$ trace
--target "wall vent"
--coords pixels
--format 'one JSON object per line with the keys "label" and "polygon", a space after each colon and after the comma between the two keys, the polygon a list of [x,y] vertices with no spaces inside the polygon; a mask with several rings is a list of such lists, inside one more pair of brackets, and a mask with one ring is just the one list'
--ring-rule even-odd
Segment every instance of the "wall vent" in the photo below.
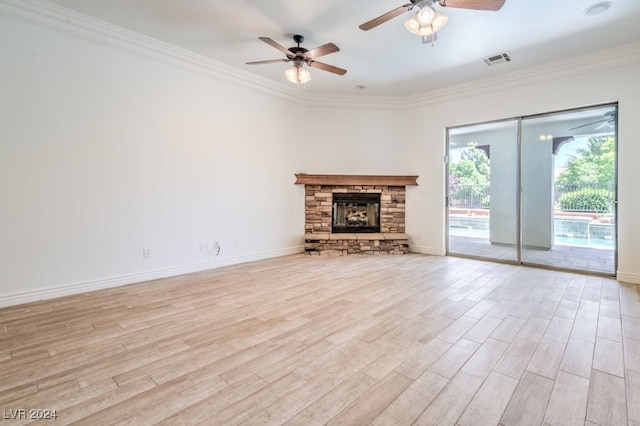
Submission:
{"label": "wall vent", "polygon": [[483,59],[485,63],[489,66],[491,66],[503,63],[510,62],[511,60],[510,55],[506,52],[499,54],[488,57]]}

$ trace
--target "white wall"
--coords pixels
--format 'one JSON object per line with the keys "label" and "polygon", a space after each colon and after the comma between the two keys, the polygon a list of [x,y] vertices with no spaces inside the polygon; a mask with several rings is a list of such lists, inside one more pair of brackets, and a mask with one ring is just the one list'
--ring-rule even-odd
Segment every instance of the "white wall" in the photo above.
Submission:
{"label": "white wall", "polygon": [[[471,84],[408,100],[352,99],[311,98],[260,87],[257,83],[165,59],[161,54],[142,54],[59,32],[0,15],[0,96],[0,201],[0,305],[4,305],[302,251],[304,190],[293,182],[295,172],[326,173],[418,174],[420,186],[407,189],[407,228],[414,251],[441,255],[444,250],[444,140],[446,127],[616,100],[620,102],[619,118],[620,278],[640,282],[640,264],[634,261],[640,251],[640,231],[635,214],[640,208],[640,196],[634,186],[640,175],[635,166],[640,150],[637,140],[640,96],[636,75],[640,75],[640,47],[602,58],[613,66],[594,68],[592,59],[586,60],[583,74],[568,75],[565,65],[540,73],[501,82]],[[200,243],[220,242],[222,249],[218,257],[200,249]],[[151,249],[151,259],[143,259],[142,248]],[[290,123],[301,123],[293,131]]]}
{"label": "white wall", "polygon": [[347,106],[311,106],[307,113],[308,132],[303,138],[306,149],[305,162],[301,171],[308,173],[354,174],[412,174],[406,164],[406,143],[404,111],[390,105],[368,104],[363,101]]}
{"label": "white wall", "polygon": [[[0,305],[112,285],[302,251],[304,191],[292,183],[303,157],[303,146],[290,135],[289,124],[304,117],[295,103],[222,79],[0,16],[0,91],[2,98],[0,105]],[[201,242],[211,245],[218,240],[222,250],[217,257],[199,247]],[[151,258],[143,259],[143,247],[151,250]]]}
{"label": "white wall", "polygon": [[[407,231],[412,237],[412,249],[426,253],[443,254],[445,245],[444,211],[444,170],[442,158],[445,152],[444,129],[449,126],[468,124],[615,101],[619,101],[618,155],[619,163],[618,168],[619,194],[618,276],[621,280],[640,283],[640,265],[637,261],[640,251],[640,230],[638,215],[640,208],[640,193],[637,189],[640,173],[638,162],[640,158],[640,123],[637,119],[640,114],[640,46],[636,44],[559,63],[522,73],[507,76],[502,80],[483,81],[439,93],[428,94],[416,101],[416,106],[411,110],[407,133],[422,131],[423,138],[409,140],[407,161],[410,169],[420,174],[421,187],[408,190],[407,199]],[[417,118],[426,116],[431,120],[418,122]]]}

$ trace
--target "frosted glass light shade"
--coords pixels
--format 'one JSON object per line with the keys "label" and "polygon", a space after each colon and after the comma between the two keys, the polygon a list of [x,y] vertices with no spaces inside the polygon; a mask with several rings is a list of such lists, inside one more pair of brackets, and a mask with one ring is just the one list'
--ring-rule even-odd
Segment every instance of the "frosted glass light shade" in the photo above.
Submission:
{"label": "frosted glass light shade", "polygon": [[311,80],[311,75],[309,71],[303,68],[302,64],[296,64],[284,72],[287,79],[291,82],[295,84],[303,84]]}
{"label": "frosted glass light shade", "polygon": [[422,26],[430,25],[436,17],[438,13],[434,9],[429,6],[425,6],[419,10],[415,15],[416,21]]}
{"label": "frosted glass light shade", "polygon": [[[444,27],[448,20],[446,16],[442,15],[433,9],[427,6],[425,6],[412,17],[405,22],[405,28],[412,33],[421,36],[427,36],[436,33]],[[422,22],[428,22],[427,24],[423,24]]]}

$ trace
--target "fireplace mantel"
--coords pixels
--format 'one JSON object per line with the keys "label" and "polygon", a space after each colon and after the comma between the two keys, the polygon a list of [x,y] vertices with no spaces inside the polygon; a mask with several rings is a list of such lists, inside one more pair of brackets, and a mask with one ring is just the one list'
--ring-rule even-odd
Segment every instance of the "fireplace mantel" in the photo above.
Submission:
{"label": "fireplace mantel", "polygon": [[418,175],[354,175],[332,174],[314,174],[296,173],[296,184],[317,185],[368,185],[409,186],[418,185],[417,181]]}

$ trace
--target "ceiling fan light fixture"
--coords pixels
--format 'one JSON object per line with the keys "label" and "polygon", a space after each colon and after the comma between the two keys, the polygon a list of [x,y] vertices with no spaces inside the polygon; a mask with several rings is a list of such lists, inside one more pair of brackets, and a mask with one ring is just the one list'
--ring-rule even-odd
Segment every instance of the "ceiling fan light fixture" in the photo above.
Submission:
{"label": "ceiling fan light fixture", "polygon": [[428,26],[426,27],[421,27],[417,34],[417,35],[422,37],[434,34],[437,32],[433,27],[434,26]]}
{"label": "ceiling fan light fixture", "polygon": [[430,26],[427,27],[421,27],[417,34],[417,35],[422,37],[431,35],[437,32]]}
{"label": "ceiling fan light fixture", "polygon": [[[448,20],[448,17],[444,16],[428,6],[426,6],[405,22],[405,28],[413,34],[423,37],[434,34],[442,29],[446,24]],[[419,15],[428,8],[432,10],[432,18],[429,24],[422,24]]]}
{"label": "ceiling fan light fixture", "polygon": [[437,32],[441,30],[446,24],[449,18],[445,16],[438,13],[431,25],[432,28],[434,32]]}
{"label": "ceiling fan light fixture", "polygon": [[288,81],[298,85],[303,84],[311,80],[311,75],[309,71],[302,66],[301,62],[296,63],[290,68],[285,71],[285,75]]}
{"label": "ceiling fan light fixture", "polygon": [[430,25],[439,14],[430,6],[423,6],[415,15],[414,17],[416,20],[419,25],[424,26]]}
{"label": "ceiling fan light fixture", "polygon": [[420,29],[420,25],[415,17],[415,15],[408,20],[404,23],[406,29],[413,34],[417,34]]}

